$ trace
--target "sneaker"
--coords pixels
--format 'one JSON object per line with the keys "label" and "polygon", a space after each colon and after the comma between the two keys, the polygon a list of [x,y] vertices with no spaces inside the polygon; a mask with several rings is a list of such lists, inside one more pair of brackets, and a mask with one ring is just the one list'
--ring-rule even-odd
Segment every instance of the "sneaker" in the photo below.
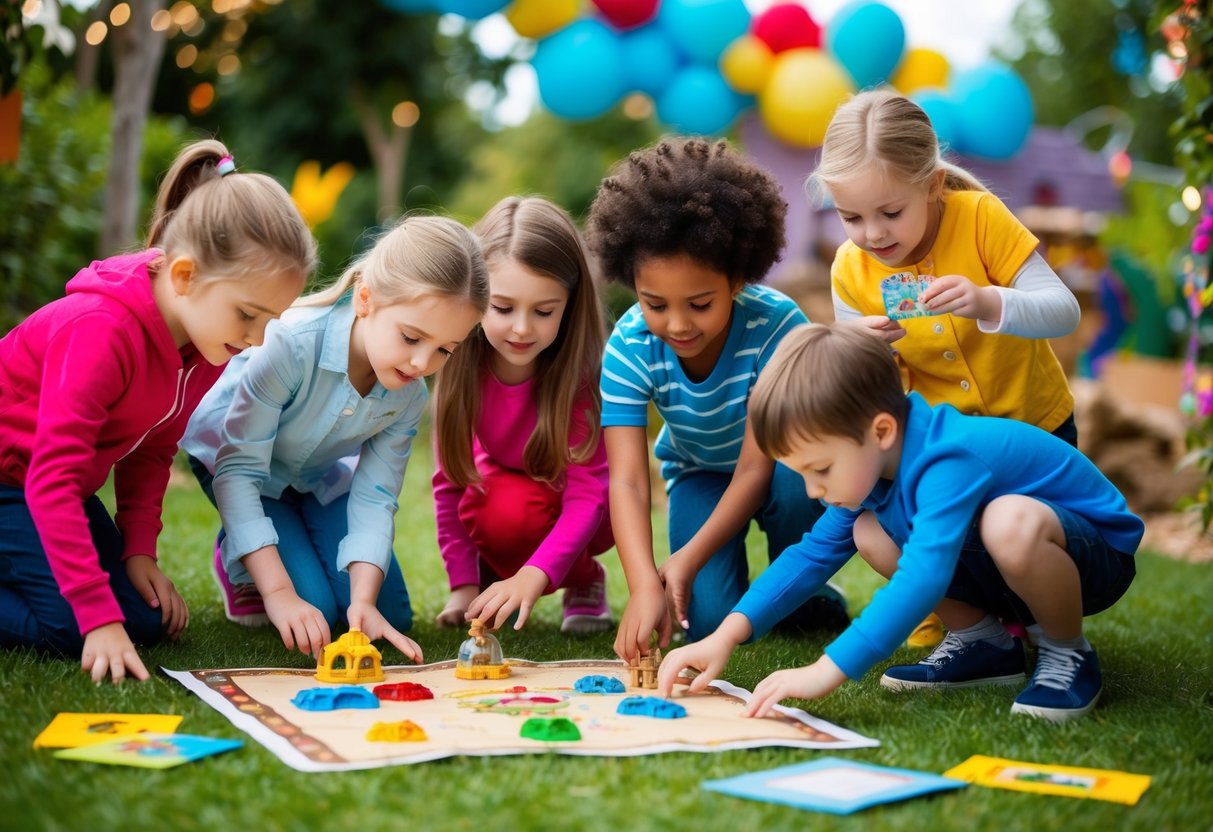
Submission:
{"label": "sneaker", "polygon": [[834,583],[827,583],[797,609],[775,626],[776,631],[789,635],[798,635],[826,633],[840,633],[850,625],[846,596]]}
{"label": "sneaker", "polygon": [[1094,650],[1081,650],[1055,647],[1043,643],[1038,646],[1037,664],[1030,684],[1016,698],[1010,711],[1058,722],[1080,717],[1092,710],[1100,696],[1102,688],[1102,678],[1098,659]]}
{"label": "sneaker", "polygon": [[1021,640],[1015,639],[1011,648],[1000,648],[988,641],[982,640],[966,644],[950,632],[937,649],[916,664],[892,666],[887,669],[880,680],[882,686],[891,690],[960,688],[984,685],[1021,684],[1026,679],[1024,650]]}
{"label": "sneaker", "polygon": [[224,605],[226,618],[232,622],[251,627],[264,626],[270,623],[260,594],[254,583],[232,583],[225,569],[218,540],[216,541],[213,564],[213,575],[220,589]]}
{"label": "sneaker", "polygon": [[563,590],[563,620],[560,632],[581,634],[600,632],[610,629],[613,625],[613,618],[607,602],[605,569],[595,561],[597,568],[597,576],[594,581],[584,587],[569,587]]}
{"label": "sneaker", "polygon": [[945,628],[940,618],[935,613],[930,613],[921,623],[916,626],[905,642],[907,647],[916,649],[933,648],[940,644],[945,635]]}

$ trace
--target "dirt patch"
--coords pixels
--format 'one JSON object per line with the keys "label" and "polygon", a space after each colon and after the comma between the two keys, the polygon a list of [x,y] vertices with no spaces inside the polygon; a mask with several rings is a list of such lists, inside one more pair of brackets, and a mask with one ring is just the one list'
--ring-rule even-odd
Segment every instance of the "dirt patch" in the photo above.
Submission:
{"label": "dirt patch", "polygon": [[1171,512],[1142,515],[1146,528],[1141,548],[1177,559],[1200,563],[1213,563],[1213,535],[1201,532],[1199,512]]}

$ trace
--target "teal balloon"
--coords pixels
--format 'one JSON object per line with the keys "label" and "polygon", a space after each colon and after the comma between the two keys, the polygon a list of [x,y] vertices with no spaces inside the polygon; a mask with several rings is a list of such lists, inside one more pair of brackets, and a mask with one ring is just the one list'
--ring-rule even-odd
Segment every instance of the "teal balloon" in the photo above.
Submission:
{"label": "teal balloon", "polygon": [[582,19],[539,41],[532,63],[537,76],[540,97],[544,105],[557,116],[575,120],[589,119],[602,114],[615,104],[627,90],[627,79],[619,37],[606,25],[595,19]]}
{"label": "teal balloon", "polygon": [[455,14],[470,19],[480,19],[489,15],[503,10],[510,4],[511,0],[432,0],[432,4],[438,12]]}
{"label": "teal balloon", "polygon": [[951,90],[953,99],[956,103],[958,132],[956,149],[966,155],[995,161],[1009,159],[1023,147],[1030,133],[1034,116],[1034,109],[1031,95],[1024,81],[1007,66],[994,62],[988,62],[953,77]]}
{"label": "teal balloon", "polygon": [[914,101],[925,111],[931,122],[943,150],[956,150],[959,136],[959,115],[956,103],[947,93],[936,89],[923,89],[911,94],[910,98]]}
{"label": "teal balloon", "polygon": [[882,84],[891,76],[902,59],[906,39],[904,25],[896,12],[881,3],[864,0],[857,0],[840,9],[829,22],[826,31],[826,46],[855,82],[857,88],[864,89]]}
{"label": "teal balloon", "polygon": [[714,67],[720,55],[731,42],[748,31],[751,17],[744,0],[662,0],[658,11],[657,22],[682,53],[693,61]]}
{"label": "teal balloon", "polygon": [[650,24],[626,33],[619,38],[622,51],[622,64],[626,72],[628,89],[641,91],[656,97],[667,87],[680,67],[681,60],[677,49],[659,26]]}
{"label": "teal balloon", "polygon": [[698,65],[688,65],[675,76],[657,100],[657,117],[662,122],[683,134],[719,134],[726,130],[751,100],[734,91],[718,70]]}

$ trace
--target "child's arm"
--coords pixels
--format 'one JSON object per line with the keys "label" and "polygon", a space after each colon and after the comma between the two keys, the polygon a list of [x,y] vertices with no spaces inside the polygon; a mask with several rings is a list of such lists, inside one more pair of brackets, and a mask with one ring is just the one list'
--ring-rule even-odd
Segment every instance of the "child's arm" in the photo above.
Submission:
{"label": "child's arm", "polygon": [[438,545],[449,580],[450,595],[443,609],[434,621],[443,627],[458,627],[464,625],[466,612],[479,593],[479,557],[476,547],[459,515],[459,506],[466,489],[453,483],[447,478],[441,462],[441,456],[435,440],[435,470],[431,481],[435,506],[435,519]]}
{"label": "child's arm", "polygon": [[963,275],[947,275],[936,278],[922,295],[925,305],[934,313],[949,313],[976,320],[982,332],[1032,338],[1052,338],[1065,336],[1077,327],[1082,312],[1074,295],[1038,254],[1033,253],[1013,279],[1013,288],[996,285],[978,286]]}
{"label": "child's arm", "polygon": [[699,673],[690,684],[688,689],[690,693],[696,693],[705,689],[709,682],[717,678],[726,665],[734,649],[751,637],[752,629],[749,620],[742,614],[734,612],[727,615],[716,630],[705,639],[671,651],[660,665],[658,676],[658,694],[664,697],[670,697],[674,682],[685,669],[694,669]]}
{"label": "child's arm", "polygon": [[261,596],[271,623],[277,628],[284,645],[289,650],[298,649],[305,654],[319,656],[323,646],[332,639],[326,619],[316,607],[302,599],[296,592],[276,545],[271,544],[260,548],[242,557],[241,561],[251,576]]}
{"label": "child's arm", "polygon": [[828,656],[823,654],[818,660],[809,666],[778,671],[768,676],[757,685],[743,712],[743,716],[761,718],[767,716],[775,705],[785,698],[816,699],[828,695],[846,681],[847,677]]}
{"label": "child's arm", "polygon": [[423,654],[418,644],[392,627],[377,607],[377,599],[385,574],[373,564],[359,561],[349,565],[351,602],[348,610],[347,619],[350,627],[359,629],[372,640],[386,639],[404,654],[418,664],[423,662]]}
{"label": "child's arm", "polygon": [[128,670],[137,679],[141,681],[148,679],[149,675],[126,631],[121,622],[114,622],[91,630],[85,635],[81,663],[82,669],[89,673],[94,683],[99,685],[107,675],[111,676],[114,684],[119,684],[124,678]]}
{"label": "child's arm", "polygon": [[647,434],[643,426],[606,427],[603,432],[609,461],[610,479],[609,489],[612,530],[630,592],[630,597],[621,620],[614,646],[616,654],[626,660],[649,652],[650,639],[656,631],[660,647],[668,646],[672,631],[664,591],[654,563],[652,544],[651,505]]}

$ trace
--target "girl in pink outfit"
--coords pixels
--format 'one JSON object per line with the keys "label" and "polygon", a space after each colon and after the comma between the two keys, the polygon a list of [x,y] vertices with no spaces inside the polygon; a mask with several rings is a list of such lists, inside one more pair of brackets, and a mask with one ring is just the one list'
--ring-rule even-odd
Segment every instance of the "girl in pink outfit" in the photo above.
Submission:
{"label": "girl in pink outfit", "polygon": [[542,198],[509,198],[498,203],[474,229],[481,239],[490,279],[490,306],[479,328],[450,360],[436,388],[437,470],[433,478],[439,545],[450,580],[451,596],[436,622],[455,627],[474,617],[490,620],[495,630],[517,611],[516,629],[521,629],[539,597],[563,586],[564,632],[591,632],[612,627],[603,568],[595,557],[613,546],[607,507],[608,483],[605,449],[600,440],[598,374],[606,338],[602,315],[579,233],[566,212]]}
{"label": "girl in pink outfit", "polygon": [[[262,341],[266,326],[296,299],[315,264],[315,243],[284,188],[262,174],[237,173],[228,150],[218,141],[201,141],[183,149],[161,184],[146,250],[94,262],[67,283],[66,296],[38,310],[0,340],[0,647],[30,647],[78,656],[95,681],[149,676],[133,645],[177,638],[188,623],[187,606],[156,562],[156,547],[163,497],[177,445],[193,409],[233,355]],[[113,520],[96,494],[113,469],[117,509]]]}

